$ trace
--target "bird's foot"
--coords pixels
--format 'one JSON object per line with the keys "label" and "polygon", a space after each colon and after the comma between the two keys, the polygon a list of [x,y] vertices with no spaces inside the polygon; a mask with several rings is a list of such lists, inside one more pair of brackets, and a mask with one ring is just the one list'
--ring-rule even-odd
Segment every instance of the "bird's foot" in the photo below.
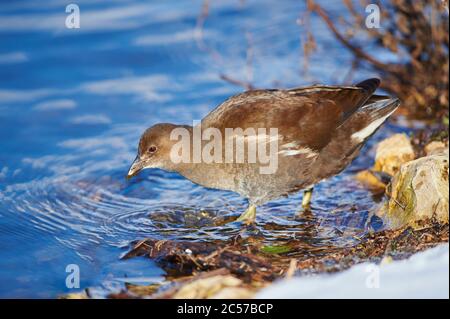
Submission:
{"label": "bird's foot", "polygon": [[309,188],[304,191],[304,193],[302,201],[302,205],[303,211],[310,211],[311,209],[311,201],[313,190],[313,188]]}
{"label": "bird's foot", "polygon": [[255,223],[256,217],[256,206],[252,205],[250,205],[246,211],[240,216],[238,218],[236,221],[242,222],[246,224],[251,224]]}

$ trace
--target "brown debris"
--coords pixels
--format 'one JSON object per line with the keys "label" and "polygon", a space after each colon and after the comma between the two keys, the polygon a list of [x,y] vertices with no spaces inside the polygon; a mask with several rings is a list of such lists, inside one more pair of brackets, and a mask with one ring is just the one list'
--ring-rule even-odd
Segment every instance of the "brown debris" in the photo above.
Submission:
{"label": "brown debris", "polygon": [[167,273],[168,283],[159,286],[155,285],[145,286],[127,285],[125,290],[108,297],[113,298],[250,298],[261,288],[266,286],[275,279],[297,275],[342,271],[358,263],[370,261],[378,263],[407,258],[415,253],[448,241],[449,235],[449,227],[433,220],[423,221],[417,230],[410,227],[394,230],[386,230],[365,235],[357,245],[344,247],[333,246],[323,247],[312,247],[299,240],[290,240],[284,244],[292,249],[288,252],[279,254],[269,254],[261,253],[261,244],[255,240],[251,245],[239,238],[229,242],[185,242],[161,241],[148,239],[137,242],[125,257],[144,256],[154,259]]}
{"label": "brown debris", "polygon": [[416,157],[422,157],[427,155],[427,145],[434,142],[440,142],[445,144],[447,149],[449,144],[448,135],[448,124],[441,124],[434,127],[428,127],[425,129],[420,130],[414,133],[412,137],[412,144],[416,154]]}
{"label": "brown debris", "polygon": [[318,272],[344,270],[357,263],[368,261],[376,262],[380,262],[386,257],[391,257],[394,259],[404,259],[419,251],[435,246],[439,243],[448,242],[449,232],[449,226],[441,224],[435,220],[430,220],[422,223],[423,228],[416,230],[410,227],[405,228],[398,230],[388,230],[367,235],[357,246],[340,249],[336,249],[323,255],[303,260],[299,262],[299,270],[304,271],[317,273]]}
{"label": "brown debris", "polygon": [[[242,279],[246,282],[255,281],[269,281],[274,279],[273,269],[272,265],[263,258],[248,251],[247,247],[235,242],[230,243],[216,242],[195,242],[154,240],[146,239],[135,244],[132,250],[123,257],[128,258],[136,256],[147,256],[153,259],[167,271],[169,275],[181,276],[187,276],[199,271],[209,271],[224,268],[229,269],[231,273]],[[256,273],[254,269],[260,270]]]}

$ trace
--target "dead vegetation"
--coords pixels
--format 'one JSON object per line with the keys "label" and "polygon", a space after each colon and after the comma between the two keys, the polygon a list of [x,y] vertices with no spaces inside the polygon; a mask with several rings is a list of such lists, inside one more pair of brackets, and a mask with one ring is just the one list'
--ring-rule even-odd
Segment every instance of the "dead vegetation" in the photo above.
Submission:
{"label": "dead vegetation", "polygon": [[[229,269],[231,273],[242,279],[246,282],[259,281],[270,281],[275,279],[273,266],[267,260],[258,255],[251,249],[256,247],[246,246],[241,244],[240,237],[227,242],[202,242],[153,240],[149,239],[138,242],[128,254],[123,258],[129,258],[133,256],[145,255],[154,260],[167,272],[168,276],[175,278],[181,276],[191,275],[195,272],[208,271],[224,268]],[[254,269],[258,269],[257,273]]]}
{"label": "dead vegetation", "polygon": [[335,246],[321,247],[305,246],[303,242],[296,240],[287,241],[276,246],[265,246],[261,241],[251,241],[239,237],[227,242],[195,242],[156,240],[148,239],[136,242],[124,258],[133,258],[137,256],[145,256],[154,260],[167,274],[167,282],[160,285],[139,286],[127,284],[124,290],[108,295],[112,298],[249,298],[260,289],[275,280],[284,277],[335,272],[344,270],[358,263],[370,261],[378,264],[386,259],[404,259],[415,253],[448,241],[449,227],[432,220],[423,223],[423,227],[417,230],[409,227],[397,230],[387,230],[375,233],[369,233],[353,246],[341,247]]}
{"label": "dead vegetation", "polygon": [[[342,15],[347,18],[333,16],[313,0],[308,0],[308,14],[316,14],[323,20],[335,37],[354,57],[353,69],[364,68],[375,72],[383,79],[381,87],[402,100],[403,108],[407,110],[409,115],[416,117],[434,119],[446,122],[448,130],[449,80],[449,34],[448,1],[435,0],[417,1],[402,0],[376,1],[380,11],[380,28],[367,28],[366,23],[367,14],[364,9],[373,1],[361,0],[357,6],[354,1],[344,0],[345,11]],[[303,44],[305,57],[313,54],[315,46],[314,41],[314,35],[308,27],[306,31],[307,35]],[[381,52],[396,58],[389,62],[379,58]]]}

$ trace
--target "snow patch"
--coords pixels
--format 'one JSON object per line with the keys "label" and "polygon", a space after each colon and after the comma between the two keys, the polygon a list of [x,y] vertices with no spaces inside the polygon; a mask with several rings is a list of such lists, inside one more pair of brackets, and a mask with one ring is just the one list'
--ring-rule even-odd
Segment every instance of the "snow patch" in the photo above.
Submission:
{"label": "snow patch", "polygon": [[311,277],[298,277],[276,283],[264,289],[257,294],[256,298],[276,299],[281,298],[319,298],[323,299],[330,298],[355,298],[360,299],[383,298],[409,298],[413,299],[420,298],[449,298],[449,244],[444,244],[416,254],[408,259],[379,265],[368,263],[359,264],[343,272],[336,274],[324,274]]}

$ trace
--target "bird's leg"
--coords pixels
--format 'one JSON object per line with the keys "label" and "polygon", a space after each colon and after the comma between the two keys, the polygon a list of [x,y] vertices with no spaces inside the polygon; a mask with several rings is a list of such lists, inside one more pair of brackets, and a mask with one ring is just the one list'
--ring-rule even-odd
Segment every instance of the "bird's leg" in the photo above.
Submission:
{"label": "bird's leg", "polygon": [[246,211],[235,221],[238,221],[248,223],[250,224],[255,222],[256,218],[256,206],[251,204],[250,204]]}
{"label": "bird's leg", "polygon": [[312,196],[313,191],[313,187],[312,187],[305,190],[304,193],[302,201],[302,206],[304,210],[309,210],[310,208],[310,204]]}

